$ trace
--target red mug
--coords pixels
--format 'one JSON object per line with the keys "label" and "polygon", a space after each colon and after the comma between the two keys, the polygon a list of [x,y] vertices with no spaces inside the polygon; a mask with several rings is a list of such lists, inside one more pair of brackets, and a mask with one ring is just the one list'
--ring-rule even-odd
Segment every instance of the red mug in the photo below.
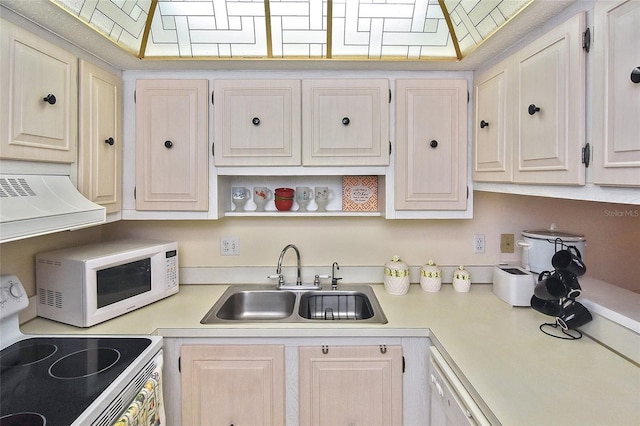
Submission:
{"label": "red mug", "polygon": [[294,196],[295,191],[291,188],[278,188],[274,190],[275,197],[274,195],[274,200],[276,208],[280,211],[288,211],[292,208]]}

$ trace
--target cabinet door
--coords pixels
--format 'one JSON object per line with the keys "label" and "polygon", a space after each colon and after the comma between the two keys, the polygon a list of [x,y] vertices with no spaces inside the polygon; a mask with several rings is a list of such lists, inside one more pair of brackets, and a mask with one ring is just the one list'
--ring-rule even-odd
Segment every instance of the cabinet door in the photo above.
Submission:
{"label": "cabinet door", "polygon": [[339,425],[402,425],[402,346],[386,346],[384,350],[377,346],[351,346],[345,347],[332,346],[328,347],[299,347],[299,375],[300,425],[328,426]]}
{"label": "cabinet door", "polygon": [[2,76],[1,81],[1,115],[0,158],[67,163],[76,162],[77,102],[77,58],[71,54],[2,19],[1,32],[1,54],[0,67]]}
{"label": "cabinet door", "polygon": [[222,426],[235,425],[283,425],[285,408],[284,371],[284,345],[182,345],[181,353],[182,425],[218,425]]}
{"label": "cabinet door", "polygon": [[214,110],[215,132],[214,157],[216,166],[273,166],[300,165],[301,159],[300,124],[300,80],[215,80],[214,85]]}
{"label": "cabinet door", "polygon": [[208,211],[208,80],[137,80],[136,85],[136,210]]}
{"label": "cabinet door", "polygon": [[514,181],[520,183],[536,183],[572,185],[583,185],[585,181],[585,168],[582,164],[582,148],[585,143],[585,53],[580,42],[585,26],[585,15],[581,13],[557,27],[516,54],[517,115],[518,125]]}
{"label": "cabinet door", "polygon": [[510,182],[512,178],[512,138],[509,132],[513,129],[513,117],[511,104],[512,80],[511,76],[512,72],[511,61],[507,60],[478,75],[475,80],[475,104],[474,135],[473,176],[475,181],[496,182]]}
{"label": "cabinet door", "polygon": [[121,211],[121,194],[122,132],[121,126],[122,116],[122,83],[120,78],[88,62],[80,60],[79,65],[80,84],[79,95],[79,122],[78,171],[78,188],[87,198],[96,203],[105,206],[107,214]]}
{"label": "cabinet door", "polygon": [[467,205],[467,80],[396,80],[396,125],[395,206],[396,210],[465,210]]}
{"label": "cabinet door", "polygon": [[593,54],[593,123],[594,183],[605,185],[617,185],[636,186],[640,185],[640,26],[640,1],[600,1],[595,3],[595,12]]}
{"label": "cabinet door", "polygon": [[303,80],[302,85],[303,107],[303,165],[328,166],[389,165],[389,83],[387,79],[370,79],[346,80]]}

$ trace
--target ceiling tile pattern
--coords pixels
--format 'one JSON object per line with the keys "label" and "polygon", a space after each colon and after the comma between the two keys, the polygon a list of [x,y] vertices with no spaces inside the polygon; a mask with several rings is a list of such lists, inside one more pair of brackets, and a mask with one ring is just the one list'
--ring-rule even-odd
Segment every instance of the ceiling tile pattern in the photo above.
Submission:
{"label": "ceiling tile pattern", "polygon": [[355,59],[458,60],[467,55],[533,0],[51,0],[126,50],[141,58],[172,59],[233,59],[252,58]]}

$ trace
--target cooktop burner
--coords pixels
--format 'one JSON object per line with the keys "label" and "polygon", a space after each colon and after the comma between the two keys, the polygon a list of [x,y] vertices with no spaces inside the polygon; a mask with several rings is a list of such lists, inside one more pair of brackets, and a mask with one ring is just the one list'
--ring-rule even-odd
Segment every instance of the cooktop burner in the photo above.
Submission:
{"label": "cooktop burner", "polygon": [[0,417],[0,426],[44,426],[46,422],[43,416],[39,414],[35,413],[18,413]]}
{"label": "cooktop burner", "polygon": [[68,425],[78,418],[82,413],[151,343],[151,339],[132,337],[37,337],[19,341],[0,351],[0,426],[21,425]]}

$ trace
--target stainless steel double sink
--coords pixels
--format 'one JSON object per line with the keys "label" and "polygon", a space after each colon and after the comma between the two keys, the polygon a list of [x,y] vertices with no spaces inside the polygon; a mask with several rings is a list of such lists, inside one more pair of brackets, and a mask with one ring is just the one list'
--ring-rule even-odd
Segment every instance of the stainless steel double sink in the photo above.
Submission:
{"label": "stainless steel double sink", "polygon": [[385,324],[387,320],[371,286],[343,286],[339,289],[321,288],[310,290],[279,290],[262,285],[239,284],[241,285],[231,285],[213,306],[201,321],[202,324],[239,322],[278,323],[291,323],[329,321],[352,321]]}

